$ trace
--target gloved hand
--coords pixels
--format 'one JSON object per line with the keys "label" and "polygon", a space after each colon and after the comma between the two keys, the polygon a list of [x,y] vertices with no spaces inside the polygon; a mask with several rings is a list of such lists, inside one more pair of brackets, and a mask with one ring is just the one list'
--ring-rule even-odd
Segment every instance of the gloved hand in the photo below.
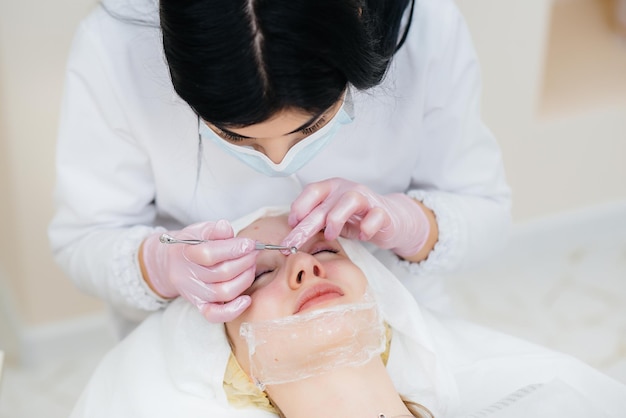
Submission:
{"label": "gloved hand", "polygon": [[222,220],[217,222],[205,222],[192,225],[179,231],[167,232],[176,239],[205,239],[210,241],[196,245],[160,243],[159,238],[162,233],[155,233],[145,239],[140,250],[140,261],[145,279],[152,289],[165,298],[173,298],[180,295],[198,307],[206,319],[212,322],[226,322],[235,318],[248,308],[251,302],[250,296],[241,295],[254,281],[257,252],[253,240],[245,238],[234,238],[232,227],[227,221]]}
{"label": "gloved hand", "polygon": [[402,193],[389,194],[382,196],[375,193],[363,185],[339,178],[335,178],[307,185],[291,206],[288,222],[294,228],[283,241],[282,245],[299,247],[322,229],[327,240],[333,240],[339,236],[371,242],[382,248],[391,249],[400,256],[407,257],[417,254],[427,241],[430,230],[430,224],[423,210],[416,201]]}

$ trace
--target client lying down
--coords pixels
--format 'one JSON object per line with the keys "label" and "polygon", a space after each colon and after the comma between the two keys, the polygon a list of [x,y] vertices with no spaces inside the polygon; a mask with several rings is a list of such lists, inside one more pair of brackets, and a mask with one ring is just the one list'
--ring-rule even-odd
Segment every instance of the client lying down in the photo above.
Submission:
{"label": "client lying down", "polygon": [[[248,291],[253,303],[238,319],[226,324],[209,324],[195,308],[180,298],[163,311],[152,315],[103,359],[80,398],[71,417],[97,418],[102,417],[262,417],[285,416],[289,418],[470,417],[622,417],[626,407],[626,387],[575,359],[462,321],[437,317],[421,309],[403,285],[357,241],[326,241],[320,232],[293,255],[268,250],[258,255],[255,282]],[[264,242],[279,243],[289,230],[283,210],[269,208],[254,213],[232,224],[239,235]]]}

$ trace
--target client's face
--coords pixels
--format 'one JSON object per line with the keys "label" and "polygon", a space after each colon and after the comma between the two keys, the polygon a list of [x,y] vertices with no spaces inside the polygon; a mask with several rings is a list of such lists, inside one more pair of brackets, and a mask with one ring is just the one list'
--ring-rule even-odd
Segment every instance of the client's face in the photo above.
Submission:
{"label": "client's face", "polygon": [[[362,300],[367,286],[367,281],[363,273],[347,256],[337,241],[325,241],[323,233],[319,233],[300,248],[296,254],[285,255],[278,251],[262,251],[257,258],[256,279],[246,293],[252,297],[251,306],[238,318],[226,324],[226,329],[234,345],[236,357],[241,361],[240,355],[246,344],[238,334],[241,323],[275,319],[337,305],[354,303]],[[286,216],[262,218],[241,231],[238,235],[266,243],[279,243],[290,231]]]}

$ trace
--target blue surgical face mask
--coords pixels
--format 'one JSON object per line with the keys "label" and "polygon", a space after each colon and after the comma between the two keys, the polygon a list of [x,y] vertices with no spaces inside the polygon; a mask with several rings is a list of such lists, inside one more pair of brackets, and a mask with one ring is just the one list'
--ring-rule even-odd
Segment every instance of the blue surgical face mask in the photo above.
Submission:
{"label": "blue surgical face mask", "polygon": [[339,110],[329,122],[316,132],[297,143],[289,149],[281,162],[277,164],[272,161],[264,154],[248,146],[240,146],[232,144],[220,137],[204,123],[200,123],[200,134],[203,140],[211,140],[222,149],[262,174],[273,177],[281,177],[288,176],[296,172],[317,155],[333,138],[341,126],[350,123],[354,118],[350,115],[352,103],[348,102],[350,98],[347,94],[344,102]]}

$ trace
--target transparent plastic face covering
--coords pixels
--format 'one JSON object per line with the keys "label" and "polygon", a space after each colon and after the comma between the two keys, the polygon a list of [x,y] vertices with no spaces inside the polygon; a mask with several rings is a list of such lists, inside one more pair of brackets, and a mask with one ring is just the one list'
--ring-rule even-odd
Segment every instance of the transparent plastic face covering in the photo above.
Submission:
{"label": "transparent plastic face covering", "polygon": [[350,304],[345,304],[278,319],[242,324],[239,331],[247,342],[249,355],[251,377],[260,389],[264,390],[266,385],[274,385],[292,382],[319,375],[338,368],[363,365],[384,351],[386,342],[383,320],[371,291],[367,290],[361,302]]}

